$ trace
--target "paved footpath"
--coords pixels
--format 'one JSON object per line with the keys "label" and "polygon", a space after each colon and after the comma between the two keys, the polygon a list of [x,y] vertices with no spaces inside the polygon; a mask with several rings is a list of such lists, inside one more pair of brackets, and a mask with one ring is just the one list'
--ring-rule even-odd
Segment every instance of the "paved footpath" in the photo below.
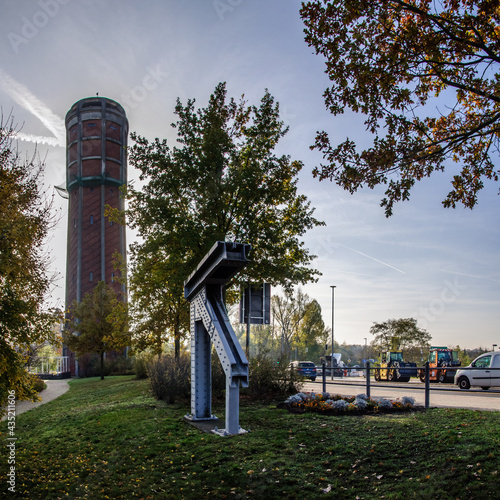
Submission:
{"label": "paved footpath", "polygon": [[[37,402],[21,401],[16,401],[16,416],[48,402],[53,400],[62,395],[69,390],[68,379],[61,380],[45,380],[47,388],[40,393],[41,401]],[[6,416],[1,419],[3,420],[7,417]]]}

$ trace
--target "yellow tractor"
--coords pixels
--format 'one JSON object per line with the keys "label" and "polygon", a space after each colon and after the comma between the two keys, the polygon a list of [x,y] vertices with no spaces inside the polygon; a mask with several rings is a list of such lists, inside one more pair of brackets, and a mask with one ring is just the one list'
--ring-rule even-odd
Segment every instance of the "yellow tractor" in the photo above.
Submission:
{"label": "yellow tractor", "polygon": [[378,369],[375,370],[374,377],[376,381],[389,381],[408,382],[411,377],[417,377],[417,367],[416,363],[408,362],[404,362],[402,351],[385,351],[380,354],[378,365]]}
{"label": "yellow tractor", "polygon": [[399,339],[393,338],[391,344],[391,349],[380,353],[379,361],[374,367],[379,368],[374,371],[374,377],[376,381],[389,381],[408,382],[411,377],[418,377],[418,372],[416,363],[409,362],[405,362],[403,358],[403,352],[399,348]]}

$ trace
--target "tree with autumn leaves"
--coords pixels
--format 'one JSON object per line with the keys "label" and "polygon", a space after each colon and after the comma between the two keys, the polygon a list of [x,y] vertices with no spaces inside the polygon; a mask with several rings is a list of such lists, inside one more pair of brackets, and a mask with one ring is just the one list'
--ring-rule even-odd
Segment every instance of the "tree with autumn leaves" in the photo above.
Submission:
{"label": "tree with autumn leaves", "polygon": [[37,400],[37,393],[34,387],[35,377],[28,372],[27,362],[31,347],[46,341],[57,342],[53,328],[54,322],[58,320],[56,313],[48,309],[45,303],[54,279],[48,270],[50,261],[48,253],[45,248],[46,237],[57,221],[57,217],[53,210],[52,201],[47,195],[42,186],[43,163],[39,161],[36,155],[23,159],[17,149],[15,142],[16,129],[12,117],[0,123],[0,414],[4,411],[9,393],[15,395],[16,400]]}
{"label": "tree with autumn leaves", "polygon": [[98,354],[100,358],[100,372],[101,380],[104,379],[104,357],[106,353],[122,349],[130,345],[130,336],[128,328],[127,305],[113,289],[103,281],[99,281],[95,288],[84,296],[80,302],[74,302],[70,308],[70,318],[67,322],[63,336],[64,342],[77,356],[88,353]]}
{"label": "tree with autumn leaves", "polygon": [[348,138],[339,144],[332,143],[327,132],[318,132],[313,148],[321,152],[325,162],[314,170],[320,180],[329,179],[352,193],[363,187],[387,186],[382,203],[387,217],[392,214],[395,203],[408,199],[416,182],[455,165],[450,191],[443,202],[445,207],[474,207],[485,182],[499,180],[498,162],[500,131],[500,82],[498,68],[500,61],[500,7],[496,0],[316,0],[303,3],[300,13],[305,25],[306,42],[326,59],[326,72],[332,83],[324,94],[327,109],[334,115],[342,115],[346,108],[364,114],[366,129],[373,137],[373,143],[360,152],[354,140]]}

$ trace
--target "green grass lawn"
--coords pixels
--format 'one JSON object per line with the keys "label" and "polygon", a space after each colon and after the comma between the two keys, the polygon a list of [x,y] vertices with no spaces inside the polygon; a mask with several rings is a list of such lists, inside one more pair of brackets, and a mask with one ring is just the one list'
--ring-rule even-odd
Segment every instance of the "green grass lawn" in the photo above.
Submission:
{"label": "green grass lawn", "polygon": [[[314,499],[318,497],[344,499],[415,498],[428,499],[440,496],[456,499],[491,499],[499,497],[500,461],[500,413],[449,409],[437,409],[403,414],[363,416],[348,415],[332,416],[313,414],[294,415],[276,408],[276,403],[249,403],[241,401],[240,424],[251,433],[224,438],[199,431],[184,420],[184,415],[190,411],[188,403],[168,406],[150,396],[147,381],[126,377],[110,377],[105,380],[89,379],[73,380],[69,391],[58,399],[18,416],[16,420],[16,495],[11,498],[48,499],[129,499],[133,498],[156,499],[245,498]],[[2,444],[0,483],[0,498],[7,492],[5,449],[7,424],[0,424]],[[224,402],[213,405],[224,427]]]}

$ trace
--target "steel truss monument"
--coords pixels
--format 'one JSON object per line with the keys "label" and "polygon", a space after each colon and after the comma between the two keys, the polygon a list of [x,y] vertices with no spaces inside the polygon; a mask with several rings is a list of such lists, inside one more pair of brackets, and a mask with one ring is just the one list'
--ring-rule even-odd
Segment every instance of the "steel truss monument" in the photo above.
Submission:
{"label": "steel truss monument", "polygon": [[239,427],[239,386],[248,387],[248,362],[231,325],[223,302],[223,288],[248,262],[247,255],[251,248],[248,244],[225,242],[216,242],[184,284],[185,297],[190,303],[191,355],[191,414],[185,417],[191,420],[196,421],[218,420],[212,413],[211,366],[211,349],[213,345],[224,370],[226,378],[226,404],[225,429],[212,431],[222,436],[238,434],[247,432]]}

